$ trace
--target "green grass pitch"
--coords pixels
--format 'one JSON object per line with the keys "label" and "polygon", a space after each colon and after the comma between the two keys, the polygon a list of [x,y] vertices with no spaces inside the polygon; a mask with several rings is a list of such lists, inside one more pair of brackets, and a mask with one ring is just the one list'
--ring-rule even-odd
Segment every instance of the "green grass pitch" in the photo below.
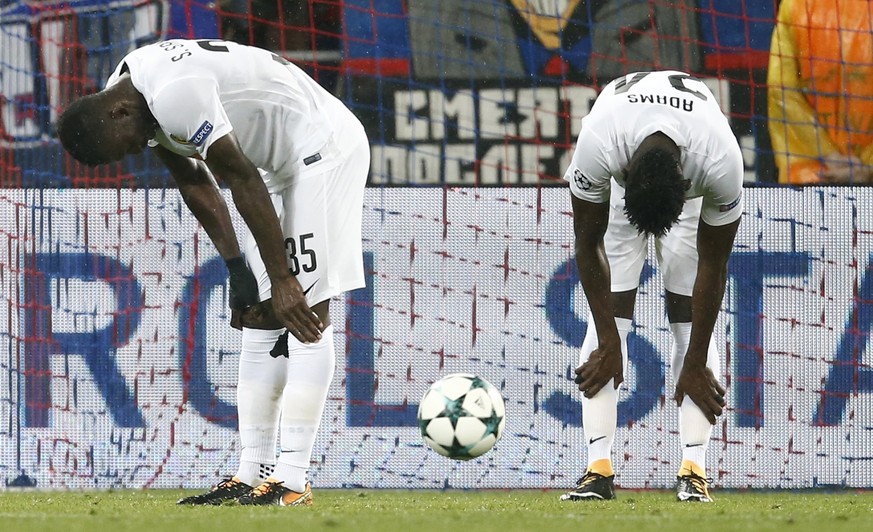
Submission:
{"label": "green grass pitch", "polygon": [[862,531],[873,530],[873,491],[774,491],[714,492],[714,504],[684,504],[674,501],[672,492],[619,490],[617,500],[579,503],[559,502],[559,491],[521,490],[494,491],[315,490],[315,505],[306,508],[248,507],[229,505],[218,507],[178,507],[175,500],[192,492],[164,490],[134,491],[0,491],[0,530],[5,532],[146,531],[150,532],[249,531],[309,532],[318,530],[389,531],[415,532],[424,531],[470,532],[499,531],[544,531],[605,532],[621,530],[663,532],[693,530],[712,532],[723,530],[834,532],[840,530]]}

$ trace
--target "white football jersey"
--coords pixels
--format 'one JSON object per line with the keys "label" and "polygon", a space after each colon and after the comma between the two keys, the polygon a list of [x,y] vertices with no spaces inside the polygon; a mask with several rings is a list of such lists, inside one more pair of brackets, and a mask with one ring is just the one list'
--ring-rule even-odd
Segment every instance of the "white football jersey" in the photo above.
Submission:
{"label": "white football jersey", "polygon": [[611,177],[623,187],[625,183],[625,171],[631,158],[644,139],[656,132],[661,132],[673,140],[681,151],[680,164],[685,178],[692,182],[685,198],[703,197],[701,217],[709,225],[723,225],[737,220],[742,214],[743,161],[738,143],[714,96],[704,83],[688,74],[676,71],[657,71],[632,73],[611,82],[598,97],[590,112],[583,120],[572,161],[564,177],[575,197],[595,203],[609,202]]}
{"label": "white football jersey", "polygon": [[142,47],[125,56],[107,82],[107,87],[115,84],[123,73],[129,71],[133,85],[144,97],[159,125],[159,131],[149,146],[160,145],[181,155],[207,159],[209,148],[215,141],[233,131],[244,154],[260,169],[269,190],[276,193],[305,173],[323,172],[339,165],[344,154],[340,141],[343,131],[349,124],[360,125],[346,106],[299,68],[269,51],[222,40],[188,40],[174,39]]}

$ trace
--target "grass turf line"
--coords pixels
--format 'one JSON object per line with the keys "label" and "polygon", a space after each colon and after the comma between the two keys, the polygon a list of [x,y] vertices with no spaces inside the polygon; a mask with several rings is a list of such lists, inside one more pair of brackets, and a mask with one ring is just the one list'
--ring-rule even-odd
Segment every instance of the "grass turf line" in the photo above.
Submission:
{"label": "grass turf line", "polygon": [[616,501],[559,502],[560,491],[518,490],[499,491],[351,490],[314,490],[315,505],[308,508],[246,507],[235,505],[216,507],[182,507],[175,504],[177,499],[197,492],[173,490],[69,491],[0,491],[0,531],[49,531],[214,532],[222,530],[290,530],[341,530],[393,532],[444,531],[474,532],[527,530],[532,531],[606,531],[627,530],[636,532],[703,529],[709,532],[728,530],[852,531],[873,530],[873,491],[820,492],[816,491],[778,491],[714,492],[715,504],[677,503],[672,492],[619,490]]}

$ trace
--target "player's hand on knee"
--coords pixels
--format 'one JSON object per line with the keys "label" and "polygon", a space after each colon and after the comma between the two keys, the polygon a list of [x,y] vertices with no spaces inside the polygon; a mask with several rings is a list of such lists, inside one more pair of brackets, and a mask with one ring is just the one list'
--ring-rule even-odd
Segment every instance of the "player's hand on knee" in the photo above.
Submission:
{"label": "player's hand on knee", "polygon": [[229,305],[231,309],[240,311],[259,303],[259,290],[256,278],[251,271],[242,258],[238,257],[226,262],[229,273]]}
{"label": "player's hand on knee", "polygon": [[683,400],[687,396],[698,406],[711,424],[715,424],[718,416],[722,414],[726,404],[725,397],[726,391],[708,367],[684,366],[677,382],[674,396],[677,406],[681,406]]}
{"label": "player's hand on knee", "polygon": [[274,310],[277,317],[295,338],[305,343],[313,343],[319,341],[324,328],[322,322],[309,306],[299,282],[293,276],[278,281],[274,280],[272,286],[272,298]]}
{"label": "player's hand on knee", "polygon": [[604,349],[598,348],[592,352],[587,361],[575,370],[576,375],[574,382],[578,385],[578,389],[588,398],[592,398],[606,385],[612,380],[616,390],[623,380],[623,363],[620,349]]}

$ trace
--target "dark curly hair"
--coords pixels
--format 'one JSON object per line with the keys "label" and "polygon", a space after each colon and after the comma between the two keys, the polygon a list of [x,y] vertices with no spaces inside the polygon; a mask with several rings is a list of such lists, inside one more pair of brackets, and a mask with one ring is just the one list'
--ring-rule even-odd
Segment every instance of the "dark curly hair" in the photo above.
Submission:
{"label": "dark curly hair", "polygon": [[678,219],[684,206],[687,183],[682,173],[676,156],[670,150],[659,148],[651,148],[640,154],[638,160],[633,160],[626,175],[625,204],[624,210],[630,223],[643,235],[664,236]]}
{"label": "dark curly hair", "polygon": [[111,162],[100,148],[110,133],[106,125],[105,100],[104,93],[95,93],[72,102],[60,116],[57,123],[57,135],[64,148],[78,161],[90,166],[94,166]]}

